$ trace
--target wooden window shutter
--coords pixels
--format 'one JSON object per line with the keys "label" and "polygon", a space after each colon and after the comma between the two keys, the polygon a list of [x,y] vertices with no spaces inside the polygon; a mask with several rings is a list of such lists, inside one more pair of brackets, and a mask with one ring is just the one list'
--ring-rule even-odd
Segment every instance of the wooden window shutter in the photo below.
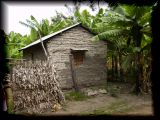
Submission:
{"label": "wooden window shutter", "polygon": [[77,67],[78,66],[82,64],[83,64],[84,59],[85,55],[85,52],[83,51],[78,51],[80,52],[75,52],[73,53],[74,63]]}

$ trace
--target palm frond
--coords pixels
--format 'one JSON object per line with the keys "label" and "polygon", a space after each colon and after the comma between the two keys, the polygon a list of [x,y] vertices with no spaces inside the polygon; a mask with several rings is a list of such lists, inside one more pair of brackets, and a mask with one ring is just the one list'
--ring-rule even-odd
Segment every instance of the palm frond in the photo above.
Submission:
{"label": "palm frond", "polygon": [[103,40],[114,39],[120,36],[121,35],[126,35],[123,33],[127,32],[128,32],[128,31],[121,29],[113,29],[111,30],[110,30],[103,32],[99,34],[94,37],[96,41],[97,40]]}
{"label": "palm frond", "polygon": [[21,21],[19,21],[19,23],[27,27],[35,29],[35,27],[29,24],[25,23]]}
{"label": "palm frond", "polygon": [[137,21],[143,17],[146,13],[151,12],[151,7],[145,6],[136,6],[136,9],[134,10],[135,14],[135,18]]}
{"label": "palm frond", "polygon": [[104,12],[103,8],[100,8],[100,9],[96,15],[96,17],[100,17],[104,16]]}
{"label": "palm frond", "polygon": [[135,14],[136,6],[134,5],[130,5],[122,4],[124,5],[120,5],[124,12],[125,16],[126,16],[131,19],[134,19],[135,18]]}
{"label": "palm frond", "polygon": [[142,49],[149,44],[150,45],[152,41],[152,37],[145,35],[143,35],[142,38],[141,47]]}
{"label": "palm frond", "polygon": [[125,18],[126,17],[119,15],[121,16],[117,15],[112,15],[111,17],[109,16],[100,18],[102,19],[102,22],[107,23],[111,26],[127,27],[129,27],[133,25],[133,21],[129,19]]}
{"label": "palm frond", "polygon": [[32,25],[30,26],[36,27],[35,23],[34,23],[31,21],[27,19],[26,20],[27,24]]}
{"label": "palm frond", "polygon": [[30,32],[30,39],[33,41],[37,39],[38,38],[38,34],[36,30],[32,28]]}
{"label": "palm frond", "polygon": [[47,19],[43,19],[41,25],[42,31],[44,35],[48,35],[50,31],[50,27],[49,22]]}
{"label": "palm frond", "polygon": [[40,25],[37,20],[36,20],[34,16],[31,15],[30,18],[31,16],[31,20],[33,20],[32,24],[34,21],[35,25],[36,26],[39,28],[39,24]]}
{"label": "palm frond", "polygon": [[140,25],[144,25],[149,22],[151,21],[151,12],[148,12],[144,14],[138,21],[138,22]]}
{"label": "palm frond", "polygon": [[92,31],[93,29],[94,33],[97,33],[98,34],[106,31],[110,29],[109,25],[106,23],[97,23],[96,25],[95,23],[93,27],[92,25]]}
{"label": "palm frond", "polygon": [[52,25],[52,32],[55,32],[59,30],[64,28],[65,26],[65,22],[64,21],[60,21],[56,23],[57,24]]}
{"label": "palm frond", "polygon": [[118,5],[113,11],[117,13],[122,15],[123,17],[125,14],[124,9],[122,9],[122,6]]}
{"label": "palm frond", "polygon": [[152,31],[150,26],[149,25],[147,26],[142,28],[140,31],[144,34],[150,37],[152,37]]}

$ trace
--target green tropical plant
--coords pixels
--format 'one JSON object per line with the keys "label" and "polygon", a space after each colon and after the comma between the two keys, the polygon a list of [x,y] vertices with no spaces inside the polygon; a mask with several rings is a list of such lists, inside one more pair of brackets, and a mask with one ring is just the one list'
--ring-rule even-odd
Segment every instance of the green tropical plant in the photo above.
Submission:
{"label": "green tropical plant", "polygon": [[[114,10],[106,12],[109,15],[102,17],[102,22],[98,24],[102,24],[103,25],[99,25],[96,29],[98,34],[100,28],[100,30],[103,29],[104,31],[95,36],[95,39],[101,39],[99,40],[105,39],[109,40],[113,39],[117,41],[118,39],[119,41],[119,36],[121,36],[125,39],[128,46],[132,46],[131,53],[132,54],[134,55],[135,61],[134,60],[135,66],[135,73],[136,85],[135,90],[137,94],[139,93],[142,86],[143,76],[143,65],[141,61],[141,59],[143,55],[143,48],[150,45],[151,41],[151,29],[150,25],[151,11],[151,7],[147,6],[142,6],[140,7],[132,5],[133,6],[127,5],[118,5]],[[148,37],[150,40],[145,39]],[[103,26],[103,28],[100,27]]]}
{"label": "green tropical plant", "polygon": [[[118,63],[123,67],[127,65],[131,65],[132,66],[128,67],[125,68],[129,68],[134,66],[136,85],[135,90],[137,94],[139,93],[143,83],[143,63],[141,62],[144,55],[144,49],[149,50],[152,39],[151,36],[152,36],[150,24],[151,14],[151,7],[149,6],[143,6],[139,7],[134,5],[126,5],[122,4],[124,5],[118,5],[115,7],[113,7],[109,10],[104,13],[101,10],[96,16],[92,16],[87,13],[87,11],[83,11],[82,14],[76,14],[84,26],[88,28],[95,34],[94,40],[107,40],[109,44],[108,46],[108,50],[111,54],[112,58],[117,61],[115,56],[119,55],[119,59],[120,59],[125,62],[124,63],[122,62]],[[130,64],[124,64],[128,62],[126,60],[129,60]],[[128,58],[125,60],[124,58]],[[113,66],[115,66],[114,63]]]}
{"label": "green tropical plant", "polygon": [[21,58],[22,57],[22,53],[18,51],[23,45],[22,41],[21,43],[22,35],[21,34],[13,32],[12,30],[9,34],[9,35],[6,36],[6,44],[7,54],[7,58]]}
{"label": "green tropical plant", "polygon": [[21,24],[26,26],[27,27],[31,28],[30,37],[32,41],[36,40],[38,38],[40,39],[42,46],[43,49],[46,56],[48,56],[48,54],[44,46],[42,39],[42,37],[55,32],[71,25],[74,24],[71,19],[65,17],[62,13],[56,12],[57,13],[56,16],[52,18],[52,24],[51,22],[50,24],[48,19],[43,19],[42,22],[39,23],[32,15],[30,16],[31,20],[27,19],[26,20],[27,23],[20,21]]}
{"label": "green tropical plant", "polygon": [[[27,27],[31,28],[32,31],[30,32],[35,31],[33,32],[37,31],[37,33],[41,42],[42,47],[47,58],[48,58],[48,54],[45,47],[44,46],[42,39],[42,36],[46,35],[45,34],[43,30],[42,32],[43,28],[42,30],[42,25],[39,23],[38,22],[32,15],[30,16],[31,20],[26,19],[27,23],[25,23],[21,21],[20,22],[21,24]],[[33,34],[34,36],[34,33]]]}

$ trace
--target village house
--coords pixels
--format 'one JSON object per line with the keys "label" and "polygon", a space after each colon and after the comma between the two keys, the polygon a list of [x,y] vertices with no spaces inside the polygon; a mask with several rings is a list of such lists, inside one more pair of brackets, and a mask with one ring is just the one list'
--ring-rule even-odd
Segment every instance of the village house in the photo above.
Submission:
{"label": "village house", "polygon": [[[73,88],[74,84],[75,79],[79,87],[83,86],[83,87],[87,86],[98,85],[106,84],[107,77],[106,66],[106,62],[107,46],[106,42],[102,41],[94,42],[91,39],[94,35],[82,26],[80,22],[76,24],[71,26],[63,29],[57,32],[51,34],[41,38],[47,51],[51,59],[52,64],[54,64],[56,68],[60,83],[62,89],[68,89]],[[22,48],[23,54],[24,59],[33,61],[40,60],[45,61],[46,57],[43,50],[40,39]]]}

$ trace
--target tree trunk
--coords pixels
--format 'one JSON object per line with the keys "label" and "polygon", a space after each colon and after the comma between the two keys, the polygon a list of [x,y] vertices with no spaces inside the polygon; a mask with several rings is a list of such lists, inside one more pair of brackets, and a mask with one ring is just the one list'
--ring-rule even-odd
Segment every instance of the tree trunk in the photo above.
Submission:
{"label": "tree trunk", "polygon": [[13,113],[13,107],[14,109],[13,105],[14,107],[13,102],[13,95],[12,90],[10,86],[8,86],[6,87],[5,88],[6,101],[7,107],[7,112],[9,113]]}
{"label": "tree trunk", "polygon": [[39,36],[41,44],[45,54],[46,58],[49,59],[48,56],[46,49],[44,46],[43,41],[42,41],[40,32],[38,31]]}
{"label": "tree trunk", "polygon": [[5,94],[2,84],[0,84],[0,111],[2,112],[3,111],[7,111],[6,101]]}
{"label": "tree trunk", "polygon": [[115,79],[117,82],[118,78],[118,60],[116,55],[115,57]]}
{"label": "tree trunk", "polygon": [[143,91],[143,79],[144,81],[143,72],[143,67],[141,58],[141,54],[139,51],[136,56],[136,66],[137,66],[136,70],[137,68],[136,72],[137,70],[136,77],[136,94],[138,95],[141,91],[142,89]]}
{"label": "tree trunk", "polygon": [[140,53],[140,61],[139,68],[140,66],[139,70],[140,69],[139,77],[140,83],[140,87],[142,91],[146,91],[145,88],[147,87],[145,87],[147,83],[145,82],[144,75],[143,67],[144,63],[144,58],[143,53]]}
{"label": "tree trunk", "polygon": [[139,80],[140,76],[140,65],[139,67],[140,60],[140,56],[138,52],[135,59],[135,75],[136,73],[135,77],[136,81],[135,92],[137,96],[140,92],[140,78]]}
{"label": "tree trunk", "polygon": [[114,58],[112,54],[112,69],[111,67],[112,71],[112,81],[114,78]]}
{"label": "tree trunk", "polygon": [[[135,93],[138,95],[140,93],[140,89],[141,85],[140,86],[141,77],[141,73],[140,58],[140,51],[138,51],[136,52],[135,61],[135,65],[136,77],[135,75],[136,80]],[[133,27],[131,32],[132,32],[133,39],[135,44],[135,47],[140,48],[141,46],[142,35],[141,31],[140,31],[142,27],[140,26],[135,22],[134,26]]]}
{"label": "tree trunk", "polygon": [[120,75],[120,81],[124,81],[123,73],[122,64],[122,56],[123,55],[119,54],[119,62],[120,72],[119,77]]}

